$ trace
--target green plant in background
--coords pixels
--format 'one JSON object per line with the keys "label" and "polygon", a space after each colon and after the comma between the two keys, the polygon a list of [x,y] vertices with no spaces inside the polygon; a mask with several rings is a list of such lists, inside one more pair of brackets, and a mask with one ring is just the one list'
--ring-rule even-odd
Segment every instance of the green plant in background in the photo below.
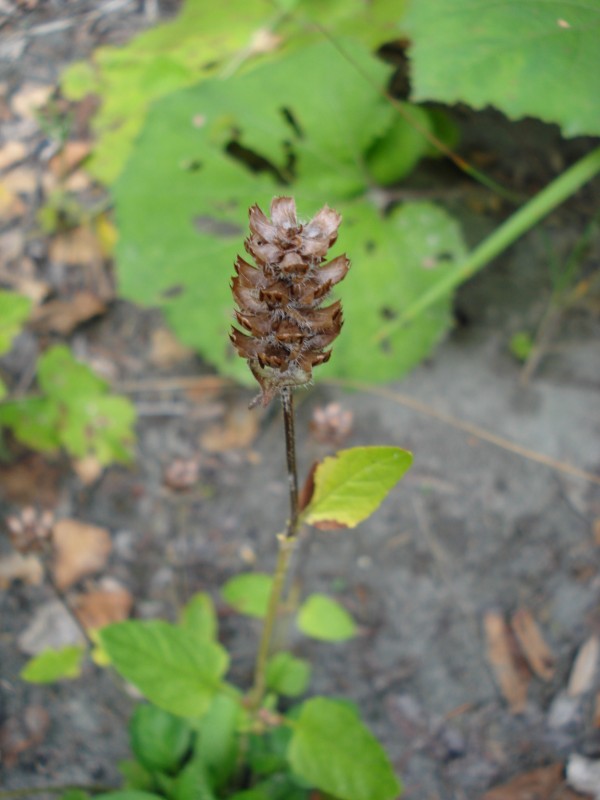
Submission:
{"label": "green plant in background", "polygon": [[[322,460],[311,473],[300,499],[296,466],[293,389],[310,379],[312,369],[328,360],[331,345],[341,330],[341,309],[339,300],[324,306],[333,285],[344,278],[350,264],[344,254],[324,263],[327,252],[337,237],[340,215],[326,206],[307,224],[298,223],[293,199],[280,197],[273,201],[270,221],[255,205],[250,211],[251,234],[245,244],[257,266],[238,258],[233,286],[238,326],[232,330],[232,341],[259,383],[263,405],[280,395],[282,403],[291,512],[285,530],[276,537],[278,552],[274,574],[250,573],[231,578],[222,589],[224,599],[237,611],[263,621],[251,687],[244,691],[225,679],[230,657],[218,640],[217,618],[210,596],[201,592],[189,600],[175,625],[160,620],[120,622],[101,629],[98,636],[104,663],[109,663],[149,701],[136,707],[129,728],[133,759],[120,764],[124,789],[96,795],[97,800],[305,800],[395,800],[402,789],[384,750],[361,720],[355,707],[346,701],[317,697],[294,703],[308,688],[312,665],[277,645],[283,623],[295,622],[301,632],[321,641],[341,642],[355,636],[357,626],[349,613],[332,598],[316,592],[295,607],[287,576],[301,527],[309,524],[320,530],[351,529],[369,517],[412,464],[412,454],[395,446],[357,447]],[[71,648],[42,654],[25,666],[21,676],[37,683],[78,675],[83,649]]]}
{"label": "green plant in background", "polygon": [[[21,330],[30,313],[31,306],[31,302],[28,298],[13,292],[0,290],[0,357],[10,350],[13,340]],[[8,389],[0,377],[0,400],[5,399]]]}
{"label": "green plant in background", "polygon": [[[173,330],[223,372],[244,379],[231,351],[222,343],[230,312],[220,276],[227,269],[230,241],[242,228],[244,210],[255,197],[264,203],[280,186],[293,190],[302,209],[324,194],[343,212],[355,266],[346,291],[347,334],[335,361],[321,372],[325,376],[381,380],[399,378],[431,351],[451,324],[452,292],[600,171],[600,148],[575,163],[467,255],[458,225],[447,212],[432,204],[407,202],[381,213],[382,189],[405,177],[434,146],[446,153],[455,135],[435,110],[384,98],[388,69],[372,53],[371,49],[408,34],[413,101],[467,102],[478,108],[492,103],[513,118],[529,114],[560,125],[566,135],[600,135],[600,54],[596,45],[600,26],[600,10],[595,2],[566,7],[563,18],[552,5],[508,0],[479,8],[477,26],[471,25],[473,9],[468,2],[388,2],[319,4],[303,0],[275,4],[228,2],[229,14],[211,10],[197,0],[188,0],[179,19],[140,36],[124,49],[98,50],[93,67],[80,65],[65,74],[64,89],[74,97],[93,89],[103,97],[94,174],[112,184],[120,236],[116,256],[121,292],[133,301],[162,307]],[[491,186],[487,178],[451,154],[467,173]],[[139,136],[134,148],[130,124]]]}
{"label": "green plant in background", "polygon": [[[40,394],[22,396],[15,399],[4,399],[0,405],[0,428],[9,429],[18,441],[38,451],[52,453],[62,449],[77,460],[92,455],[103,466],[115,462],[129,463],[134,436],[132,427],[135,420],[135,409],[128,399],[111,394],[107,383],[86,366],[77,361],[66,346],[58,345],[50,348],[39,357],[37,365],[37,380]],[[29,310],[29,303],[22,298],[9,297],[12,311],[3,320],[5,327],[9,320],[25,322],[24,312]],[[0,293],[0,307],[6,296],[10,293]]]}

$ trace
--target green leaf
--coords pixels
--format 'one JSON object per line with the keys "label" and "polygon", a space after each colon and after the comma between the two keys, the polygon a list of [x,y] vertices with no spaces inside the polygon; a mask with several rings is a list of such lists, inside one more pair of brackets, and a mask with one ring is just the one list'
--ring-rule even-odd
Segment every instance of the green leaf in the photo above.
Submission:
{"label": "green leaf", "polygon": [[89,800],[90,796],[87,792],[82,790],[76,789],[70,789],[60,796],[60,800]]}
{"label": "green leaf", "polygon": [[206,766],[202,759],[198,758],[194,758],[188,763],[177,777],[174,783],[172,791],[169,795],[174,800],[218,800],[213,790]]}
{"label": "green leaf", "polygon": [[193,596],[182,610],[180,622],[180,626],[186,630],[190,636],[192,636],[203,642],[214,642],[217,638],[217,620],[213,602],[209,595],[201,592]]}
{"label": "green leaf", "polygon": [[72,403],[79,402],[91,396],[96,396],[107,390],[107,383],[93,372],[90,368],[76,360],[69,348],[63,345],[59,345],[50,348],[40,357],[37,367],[37,376],[40,389],[51,398]]}
{"label": "green leaf", "polygon": [[7,403],[0,408],[0,425],[10,428],[17,439],[24,444],[42,452],[51,452],[57,450],[60,446],[60,433],[61,411],[60,404],[48,397],[32,397]]}
{"label": "green leaf", "polygon": [[236,767],[238,752],[238,731],[244,713],[240,700],[225,694],[218,694],[214,699],[211,706],[201,720],[198,726],[198,736],[196,748],[197,756],[202,762],[210,778],[211,785],[216,789],[221,789],[232,775]]}
{"label": "green leaf", "polygon": [[387,495],[409,468],[412,462],[412,454],[400,448],[391,446],[359,447],[341,451],[333,457],[326,458],[317,466],[314,477],[315,489],[312,498],[302,514],[302,522],[325,528],[354,527],[373,513]]}
{"label": "green leaf", "polygon": [[263,573],[245,573],[234,577],[227,581],[221,590],[222,595],[226,602],[239,612],[252,617],[263,618],[266,614],[273,580],[270,575]]}
{"label": "green leaf", "polygon": [[20,673],[21,678],[30,683],[50,683],[62,679],[73,679],[79,677],[81,670],[81,663],[85,653],[85,648],[81,646],[68,646],[59,650],[55,649],[48,649],[29,660]]}
{"label": "green leaf", "polygon": [[0,400],[3,400],[6,396],[8,392],[6,385],[2,379],[0,377]]}
{"label": "green leaf", "polygon": [[325,595],[319,594],[313,594],[308,597],[299,610],[297,620],[298,627],[304,634],[316,639],[335,642],[342,641],[352,638],[356,632],[356,625],[350,614],[338,603]]}
{"label": "green leaf", "polygon": [[536,116],[547,122],[558,123],[566,136],[600,135],[600,47],[600,6],[596,0],[568,1],[560,4],[535,0],[502,0],[474,5],[472,0],[455,0],[450,4],[442,0],[419,0],[410,4],[408,14],[404,22],[412,42],[411,51],[413,98],[419,101],[432,99],[448,103],[465,102],[476,108],[494,105],[510,117]]}
{"label": "green leaf", "polygon": [[31,302],[28,298],[13,292],[0,290],[0,356],[10,349],[13,339],[20,331],[29,315],[31,307]]}
{"label": "green leaf", "polygon": [[137,790],[123,790],[119,791],[111,792],[93,796],[95,800],[164,800],[164,797],[148,792]]}
{"label": "green leaf", "polygon": [[139,704],[134,711],[129,724],[131,749],[140,762],[148,769],[169,772],[176,769],[191,745],[192,729],[181,717],[177,717],[164,710],[148,704]]}
{"label": "green leaf", "polygon": [[315,698],[304,703],[299,719],[294,728],[288,754],[293,772],[323,791],[329,792],[342,800],[394,800],[399,795],[401,788],[383,748],[352,711],[343,704],[323,698]]}
{"label": "green leaf", "polygon": [[397,182],[406,176],[415,168],[419,161],[428,151],[429,143],[419,130],[431,131],[432,125],[428,111],[406,103],[399,103],[405,114],[409,115],[418,127],[412,126],[403,116],[398,116],[391,127],[369,149],[366,155],[367,168],[377,184],[384,186],[388,186]]}
{"label": "green leaf", "polygon": [[154,786],[154,782],[151,773],[137,761],[131,760],[123,760],[117,763],[117,767],[124,779],[124,788],[128,789],[145,790],[151,790]]}
{"label": "green leaf", "polygon": [[311,666],[309,662],[295,658],[290,652],[278,652],[267,663],[266,678],[267,688],[279,694],[290,697],[297,697],[305,692],[310,680]]}
{"label": "green leaf", "polygon": [[113,665],[124,678],[134,684],[151,702],[167,711],[185,717],[198,717],[206,712],[220,686],[220,680],[227,667],[228,660],[226,652],[219,645],[212,643],[201,644],[188,636],[185,630],[162,621],[126,621],[105,627],[100,632],[101,641],[109,656]]}

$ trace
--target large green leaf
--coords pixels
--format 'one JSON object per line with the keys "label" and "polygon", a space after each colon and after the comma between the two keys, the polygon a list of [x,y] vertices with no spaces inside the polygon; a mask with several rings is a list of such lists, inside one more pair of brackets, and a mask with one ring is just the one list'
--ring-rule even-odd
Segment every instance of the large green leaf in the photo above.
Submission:
{"label": "large green leaf", "polygon": [[22,679],[31,683],[50,683],[64,678],[73,679],[79,677],[81,670],[81,663],[86,650],[81,646],[65,646],[61,649],[47,649],[28,661],[20,674]]}
{"label": "large green leaf", "polygon": [[400,794],[400,785],[381,746],[352,710],[342,703],[323,698],[315,698],[306,702],[295,726],[289,748],[288,755],[294,773],[318,788],[332,794],[341,800],[394,800]]}
{"label": "large green leaf", "polygon": [[325,595],[319,594],[311,594],[304,602],[300,608],[298,614],[297,623],[300,630],[308,636],[321,640],[335,642],[344,641],[353,637],[356,632],[356,625],[350,614],[337,602]]}
{"label": "large green leaf", "polygon": [[207,711],[220,686],[220,680],[227,667],[228,660],[226,652],[217,644],[201,643],[189,637],[184,629],[162,621],[127,621],[104,627],[100,633],[101,641],[109,656],[112,664],[123,677],[132,683],[154,704],[172,713],[186,717],[199,717]]}
{"label": "large green leaf", "polygon": [[[389,71],[356,41],[348,43],[354,63],[350,64],[325,42],[227,81],[210,80],[161,100],[150,112],[147,123],[122,178],[115,184],[115,200],[120,236],[117,257],[121,294],[134,301],[163,308],[170,323],[184,343],[197,349],[223,372],[251,381],[246,364],[235,355],[228,339],[233,304],[228,283],[236,253],[242,252],[249,206],[256,202],[266,209],[275,194],[294,194],[302,217],[309,218],[326,202],[344,215],[339,241],[331,256],[346,250],[354,263],[342,288],[346,325],[334,348],[335,355],[319,374],[381,380],[399,377],[429,352],[451,321],[449,295],[414,322],[379,341],[376,334],[422,294],[455,269],[465,250],[457,226],[446,213],[427,203],[407,204],[386,219],[365,196],[370,186],[364,163],[366,151],[393,123],[395,110],[376,93],[371,82],[382,85]],[[254,172],[231,156],[232,142],[255,153],[272,165],[271,172]],[[370,83],[357,74],[355,65],[369,76]]]}
{"label": "large green leaf", "polygon": [[308,505],[302,513],[302,521],[320,527],[329,528],[354,527],[373,513],[390,491],[409,468],[412,462],[412,453],[390,445],[352,448],[338,452],[335,456],[326,458],[317,466],[314,477],[314,492]]}
{"label": "large green leaf", "polygon": [[92,64],[79,62],[69,67],[62,76],[61,88],[69,98],[77,100],[92,92],[100,95],[103,103],[93,125],[100,138],[87,166],[95,177],[109,184],[119,175],[141,128],[149,104],[167,94],[215,74],[230,74],[258,60],[277,58],[281,53],[323,37],[321,25],[337,34],[350,33],[374,48],[391,37],[390,28],[400,14],[405,0],[374,0],[368,4],[360,0],[328,0],[327,4],[308,0],[274,3],[269,0],[223,0],[218,5],[204,0],[187,0],[177,18],[141,34],[124,47],[102,47],[95,52]]}
{"label": "large green leaf", "polygon": [[542,0],[499,0],[495,2],[474,2],[470,0],[412,0],[405,23],[413,43],[410,52],[412,67],[413,96],[415,100],[435,99],[448,103],[465,102],[476,108],[494,105],[511,117],[536,116],[545,121],[559,123],[565,135],[600,134],[600,5],[597,0],[565,0],[561,3]]}

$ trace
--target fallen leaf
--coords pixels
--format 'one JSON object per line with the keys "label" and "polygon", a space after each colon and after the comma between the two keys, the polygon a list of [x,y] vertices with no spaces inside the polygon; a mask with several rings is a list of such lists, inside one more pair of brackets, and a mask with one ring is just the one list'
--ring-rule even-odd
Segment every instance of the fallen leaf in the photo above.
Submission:
{"label": "fallen leaf", "polygon": [[3,182],[0,182],[0,216],[4,218],[4,220],[10,220],[23,214],[26,210],[26,206],[18,195],[18,194],[9,189]]}
{"label": "fallen leaf", "polygon": [[583,793],[587,792],[591,794],[595,800],[600,800],[600,760],[594,760],[586,758],[578,754],[572,754],[569,758],[566,770],[567,782],[571,786],[578,792]]}
{"label": "fallen leaf", "polygon": [[54,236],[50,242],[49,251],[49,261],[71,265],[81,265],[93,263],[102,258],[100,243],[94,233],[87,227],[79,227],[70,231]]}
{"label": "fallen leaf", "polygon": [[115,581],[107,578],[99,588],[76,597],[73,602],[73,608],[79,620],[86,630],[101,628],[109,624],[127,619],[131,612],[133,605],[133,597],[127,589]]}
{"label": "fallen leaf", "polygon": [[81,630],[69,612],[60,600],[54,600],[41,605],[34,613],[29,624],[19,637],[17,642],[20,650],[27,655],[34,656],[49,648],[58,649],[69,645],[85,643]]}
{"label": "fallen leaf", "polygon": [[600,547],[600,518],[596,518],[593,523],[593,535],[595,544]]}
{"label": "fallen leaf", "polygon": [[53,539],[54,558],[53,571],[55,581],[58,587],[63,590],[71,586],[83,577],[100,571],[107,562],[112,546],[110,535],[106,529],[71,519],[63,519],[55,524]]}
{"label": "fallen leaf", "polygon": [[161,368],[169,368],[193,356],[194,352],[193,350],[181,344],[171,331],[165,328],[159,328],[153,332],[151,340],[151,346],[149,358],[152,364]]}
{"label": "fallen leaf", "polygon": [[0,493],[8,502],[23,506],[32,505],[50,508],[55,507],[58,497],[60,480],[62,472],[61,468],[47,462],[40,454],[31,453],[8,465],[0,465]]}
{"label": "fallen leaf", "polygon": [[25,556],[16,552],[0,559],[0,589],[7,589],[13,581],[19,580],[29,585],[41,585],[43,578],[43,567],[38,557],[34,555],[29,555]]}
{"label": "fallen leaf", "polygon": [[506,783],[490,790],[484,794],[481,800],[584,800],[581,796],[576,795],[567,788],[563,779],[563,766],[561,762],[532,770],[522,774],[518,775]]}
{"label": "fallen leaf", "polygon": [[6,265],[20,257],[22,255],[25,243],[23,230],[16,228],[0,235],[0,265]]}
{"label": "fallen leaf", "polygon": [[575,659],[570,675],[567,690],[568,695],[572,697],[576,697],[589,691],[593,687],[598,666],[600,651],[600,639],[596,636],[591,636],[581,647]]}
{"label": "fallen leaf", "polygon": [[13,95],[11,99],[11,106],[13,113],[17,116],[27,119],[36,119],[36,112],[45,105],[53,92],[55,87],[51,85],[43,85],[31,83],[25,83],[20,90]]}
{"label": "fallen leaf", "polygon": [[511,626],[523,653],[532,671],[540,678],[545,681],[550,681],[554,675],[555,659],[544,639],[540,630],[531,612],[524,607],[516,611],[511,620]]}
{"label": "fallen leaf", "polygon": [[59,333],[65,335],[71,333],[78,325],[104,313],[107,305],[97,296],[86,289],[75,293],[69,300],[52,300],[36,308],[32,314],[31,321],[35,328],[44,332]]}
{"label": "fallen leaf", "polygon": [[24,159],[27,153],[27,149],[24,143],[20,141],[7,141],[0,149],[0,170],[3,170]]}
{"label": "fallen leaf", "polygon": [[77,169],[64,180],[63,187],[66,191],[74,193],[82,192],[88,189],[92,184],[92,178],[82,169]]}
{"label": "fallen leaf", "polygon": [[80,140],[72,140],[66,142],[63,147],[49,162],[49,168],[54,175],[59,179],[64,178],[72,172],[90,154],[92,147],[91,142]]}
{"label": "fallen leaf", "polygon": [[527,691],[529,680],[529,676],[516,651],[516,647],[507,624],[501,614],[494,612],[487,612],[484,618],[484,627],[487,640],[487,657],[496,678],[497,683],[513,714],[517,714],[524,711],[527,699]]}
{"label": "fallen leaf", "polygon": [[102,474],[104,470],[103,466],[97,458],[93,455],[89,455],[85,457],[74,461],[73,460],[72,465],[75,472],[84,486],[90,486],[95,483]]}
{"label": "fallen leaf", "polygon": [[40,705],[31,705],[26,707],[22,713],[8,719],[0,730],[0,750],[2,754],[4,766],[9,769],[15,766],[21,753],[32,747],[36,747],[43,742],[49,728],[50,722],[49,713]]}
{"label": "fallen leaf", "polygon": [[223,423],[210,426],[200,438],[201,447],[209,452],[222,452],[249,447],[256,437],[259,427],[259,417],[255,410],[251,410],[244,406],[234,406],[228,411]]}
{"label": "fallen leaf", "polygon": [[35,170],[30,167],[24,166],[14,168],[3,177],[3,182],[6,188],[15,193],[32,194],[38,189],[38,177]]}

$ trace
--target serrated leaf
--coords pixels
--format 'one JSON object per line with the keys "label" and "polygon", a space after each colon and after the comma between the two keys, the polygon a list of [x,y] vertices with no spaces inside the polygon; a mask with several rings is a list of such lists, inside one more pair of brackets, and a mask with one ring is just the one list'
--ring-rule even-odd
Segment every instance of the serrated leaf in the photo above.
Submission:
{"label": "serrated leaf", "polygon": [[399,795],[401,788],[382,747],[354,713],[343,704],[323,698],[315,698],[305,703],[295,726],[288,753],[293,772],[319,789],[329,792],[342,800],[394,800]]}
{"label": "serrated leaf", "polygon": [[196,756],[203,764],[210,779],[210,783],[213,788],[219,789],[225,785],[235,770],[238,754],[238,729],[244,713],[240,700],[225,694],[218,694],[197,727],[198,737],[196,748]]}
{"label": "serrated leaf", "polygon": [[0,356],[10,349],[14,337],[19,333],[29,314],[31,307],[31,302],[28,298],[13,292],[0,290]]}
{"label": "serrated leaf", "polygon": [[182,718],[149,704],[139,704],[134,711],[129,723],[131,749],[143,766],[150,770],[169,772],[177,768],[190,747],[192,738],[192,729]]}
{"label": "serrated leaf", "polygon": [[263,618],[266,614],[273,580],[270,575],[263,573],[244,573],[230,579],[221,589],[221,593],[226,602],[230,604],[236,611],[252,617]]}
{"label": "serrated leaf", "polygon": [[217,638],[217,619],[212,599],[208,594],[201,592],[193,596],[184,607],[181,614],[180,626],[186,630],[190,636],[192,636],[203,642],[214,642]]}
{"label": "serrated leaf", "polygon": [[59,649],[48,649],[29,660],[20,673],[20,677],[27,682],[40,684],[52,682],[63,679],[73,679],[79,677],[81,670],[81,663],[85,653],[85,648],[78,646],[69,646]]}
{"label": "serrated leaf", "polygon": [[494,105],[512,118],[535,116],[545,121],[558,123],[566,136],[600,134],[600,47],[600,6],[595,0],[567,1],[559,4],[527,0],[511,0],[473,5],[472,0],[455,0],[451,5],[443,0],[419,0],[410,4],[408,14],[404,22],[412,42],[410,53],[412,69],[413,98],[419,101],[432,99],[448,103],[465,102],[476,108]]}
{"label": "serrated leaf", "polygon": [[187,635],[185,630],[161,621],[127,621],[102,628],[100,637],[113,665],[124,678],[134,684],[151,702],[167,711],[185,717],[199,717],[207,711],[220,685],[220,680],[227,667],[228,660],[226,652],[217,644],[201,644]]}
{"label": "serrated leaf", "polygon": [[359,447],[341,451],[333,457],[326,458],[317,466],[314,476],[315,489],[312,498],[302,514],[302,522],[324,527],[354,527],[373,513],[389,492],[407,471],[412,463],[412,454],[400,448],[389,446],[377,447]]}
{"label": "serrated leaf", "polygon": [[337,602],[325,595],[319,594],[312,594],[304,602],[298,611],[297,624],[300,630],[306,635],[319,640],[335,642],[344,641],[353,637],[356,633],[356,625],[351,615]]}
{"label": "serrated leaf", "polygon": [[268,689],[282,695],[290,697],[297,697],[305,692],[310,680],[311,666],[309,662],[296,658],[290,652],[278,652],[268,661],[266,672],[266,683]]}

